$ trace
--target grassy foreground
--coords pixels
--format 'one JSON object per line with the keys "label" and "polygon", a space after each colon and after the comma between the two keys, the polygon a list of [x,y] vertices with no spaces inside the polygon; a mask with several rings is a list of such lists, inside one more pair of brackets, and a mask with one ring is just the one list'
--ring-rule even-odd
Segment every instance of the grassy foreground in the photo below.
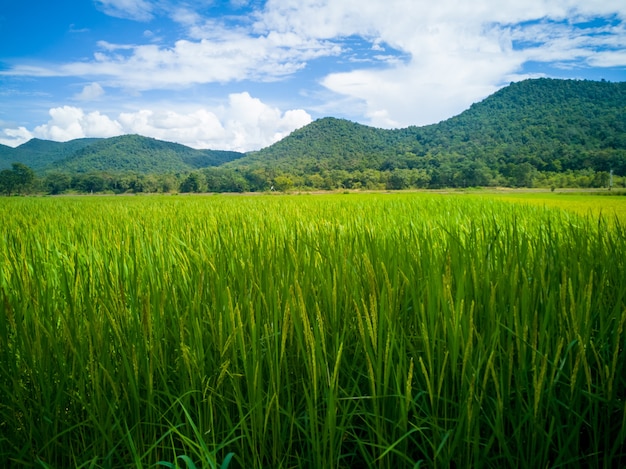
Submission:
{"label": "grassy foreground", "polygon": [[0,466],[75,467],[194,467],[290,468],[377,467],[617,467],[626,465],[626,234],[624,222],[478,197],[415,194],[331,195],[327,196],[18,198],[0,200]]}

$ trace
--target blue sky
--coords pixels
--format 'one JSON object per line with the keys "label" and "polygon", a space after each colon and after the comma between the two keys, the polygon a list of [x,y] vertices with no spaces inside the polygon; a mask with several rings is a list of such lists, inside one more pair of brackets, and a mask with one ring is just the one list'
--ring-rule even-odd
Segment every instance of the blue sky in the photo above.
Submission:
{"label": "blue sky", "polygon": [[247,151],[263,148],[313,120],[325,116],[342,117],[368,125],[391,128],[431,124],[454,116],[511,82],[536,77],[626,81],[626,4],[625,0],[342,0],[201,0],[191,2],[168,0],[65,0],[61,2],[21,1],[5,2],[0,13],[0,143],[14,147],[35,137],[59,141],[135,133],[196,147]]}

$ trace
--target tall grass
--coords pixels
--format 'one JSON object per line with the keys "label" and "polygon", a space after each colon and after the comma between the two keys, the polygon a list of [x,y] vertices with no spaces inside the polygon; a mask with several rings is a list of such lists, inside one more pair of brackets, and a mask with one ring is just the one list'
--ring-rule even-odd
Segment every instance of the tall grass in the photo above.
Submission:
{"label": "tall grass", "polygon": [[626,238],[622,222],[452,195],[350,195],[343,196],[84,198],[3,199],[0,208],[0,464],[47,467],[297,467],[615,467],[626,464]]}

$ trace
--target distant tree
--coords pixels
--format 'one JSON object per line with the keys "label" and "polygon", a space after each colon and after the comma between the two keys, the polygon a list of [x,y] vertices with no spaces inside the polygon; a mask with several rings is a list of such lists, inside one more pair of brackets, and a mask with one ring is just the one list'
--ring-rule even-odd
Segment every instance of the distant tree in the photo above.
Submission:
{"label": "distant tree", "polygon": [[7,169],[0,171],[0,191],[8,196],[12,195],[16,187],[16,181],[14,171]]}
{"label": "distant tree", "polygon": [[511,172],[512,182],[514,186],[519,187],[532,187],[535,174],[536,170],[530,163],[526,162],[513,166]]}
{"label": "distant tree", "polygon": [[151,193],[158,192],[159,186],[159,182],[154,174],[136,174],[131,181],[130,188],[134,193],[140,193],[144,192]]}
{"label": "distant tree", "polygon": [[251,191],[264,191],[269,189],[271,185],[265,171],[261,169],[257,169],[255,170],[249,170],[244,172],[243,175],[247,181]]}
{"label": "distant tree", "polygon": [[14,193],[20,193],[29,189],[34,181],[35,177],[33,170],[27,166],[21,163],[12,163],[12,169],[7,169],[0,171],[0,192],[5,193],[8,197]]}
{"label": "distant tree", "polygon": [[387,189],[394,190],[399,190],[408,188],[410,185],[410,170],[396,169],[391,171],[389,177],[387,181]]}
{"label": "distant tree", "polygon": [[180,187],[180,191],[184,193],[194,192],[197,193],[202,192],[206,190],[206,179],[201,173],[197,172],[191,172],[187,177],[182,183]]}
{"label": "distant tree", "polygon": [[164,193],[168,193],[173,191],[178,190],[180,184],[179,183],[175,175],[171,174],[164,174],[158,176],[159,186],[159,190]]}
{"label": "distant tree", "polygon": [[225,175],[224,180],[224,184],[222,188],[222,192],[245,192],[250,190],[250,186],[247,179],[239,171],[235,170],[236,171],[228,171]]}
{"label": "distant tree", "polygon": [[410,172],[410,183],[412,187],[423,188],[427,187],[430,181],[431,177],[427,171],[423,169],[411,169]]}
{"label": "distant tree", "polygon": [[30,187],[35,179],[35,175],[33,170],[29,167],[21,163],[12,163],[12,170],[16,175],[17,182],[18,186],[18,190],[24,190]]}
{"label": "distant tree", "polygon": [[62,173],[50,173],[45,176],[43,183],[45,189],[49,194],[54,195],[60,194],[68,190],[71,186],[71,178],[68,174]]}
{"label": "distant tree", "polygon": [[305,179],[305,184],[306,186],[311,188],[318,189],[322,188],[324,184],[324,178],[318,173],[312,173],[314,174],[307,175]]}
{"label": "distant tree", "polygon": [[366,169],[361,172],[360,177],[361,187],[367,189],[381,189],[384,187],[381,182],[381,172],[375,169]]}
{"label": "distant tree", "polygon": [[96,173],[91,173],[87,174],[76,175],[73,179],[72,183],[72,187],[80,191],[89,193],[98,192],[102,192],[104,189],[105,191],[106,183],[105,179],[102,174]]}
{"label": "distant tree", "polygon": [[281,191],[286,191],[290,190],[293,186],[294,184],[292,179],[287,176],[283,175],[279,175],[274,178],[274,186],[276,190]]}
{"label": "distant tree", "polygon": [[325,183],[326,189],[342,189],[340,188],[348,189],[352,187],[352,175],[348,171],[340,169],[335,169],[330,171],[326,174]]}

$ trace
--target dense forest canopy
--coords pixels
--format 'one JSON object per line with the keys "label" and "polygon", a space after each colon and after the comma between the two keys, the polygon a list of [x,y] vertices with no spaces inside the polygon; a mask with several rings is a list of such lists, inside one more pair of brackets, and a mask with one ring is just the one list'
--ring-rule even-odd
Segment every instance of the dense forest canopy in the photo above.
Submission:
{"label": "dense forest canopy", "polygon": [[569,187],[607,186],[614,178],[618,185],[626,175],[626,83],[546,79],[534,79],[510,84],[459,115],[434,125],[389,130],[375,128],[340,119],[323,118],[295,131],[287,137],[265,149],[245,154],[225,151],[191,149],[182,145],[134,135],[103,139],[81,139],[63,143],[34,139],[14,149],[0,145],[0,168],[8,168],[16,161],[35,170],[43,189],[54,193],[71,189],[82,191],[236,191],[287,190],[293,188],[376,188],[399,189],[414,187],[524,186]]}

